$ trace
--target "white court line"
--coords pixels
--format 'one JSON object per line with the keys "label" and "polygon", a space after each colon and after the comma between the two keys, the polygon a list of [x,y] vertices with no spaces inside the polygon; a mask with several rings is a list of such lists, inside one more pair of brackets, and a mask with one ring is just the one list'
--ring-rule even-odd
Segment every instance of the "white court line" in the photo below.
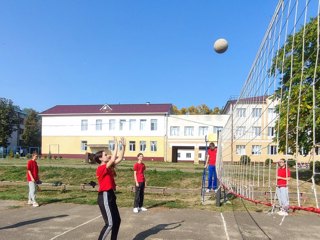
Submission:
{"label": "white court line", "polygon": [[226,236],[226,239],[229,240],[229,237],[226,224],[223,214],[221,212],[221,216],[224,227],[225,232]]}
{"label": "white court line", "polygon": [[101,215],[98,216],[88,221],[77,226],[62,233],[50,239],[51,240],[53,240],[65,234],[78,228],[95,220],[101,217]]}

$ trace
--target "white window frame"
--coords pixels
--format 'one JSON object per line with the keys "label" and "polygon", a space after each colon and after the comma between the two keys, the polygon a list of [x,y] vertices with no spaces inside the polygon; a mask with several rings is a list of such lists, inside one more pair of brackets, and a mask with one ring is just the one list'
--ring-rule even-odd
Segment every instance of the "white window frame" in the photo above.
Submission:
{"label": "white window frame", "polygon": [[150,144],[150,151],[153,152],[157,152],[157,141],[151,141]]}
{"label": "white window frame", "polygon": [[180,128],[179,126],[171,126],[170,129],[170,136],[179,136]]}
{"label": "white window frame", "polygon": [[134,141],[129,141],[129,151],[135,151],[136,147],[136,142]]}
{"label": "white window frame", "polygon": [[96,131],[102,131],[102,119],[96,119]]}
{"label": "white window frame", "polygon": [[199,129],[198,136],[204,136],[208,135],[208,126],[199,126]]}
{"label": "white window frame", "polygon": [[192,126],[185,126],[184,129],[184,136],[194,136],[194,127]]}
{"label": "white window frame", "polygon": [[124,119],[120,119],[119,124],[119,129],[120,131],[124,131],[126,126],[126,120]]}
{"label": "white window frame", "polygon": [[261,155],[261,149],[262,151],[261,146],[261,145],[252,145],[252,155]]}
{"label": "white window frame", "polygon": [[109,119],[109,129],[110,131],[114,131],[115,129],[116,124],[116,120],[114,119]]}
{"label": "white window frame", "polygon": [[83,119],[82,121],[81,119],[81,131],[87,131],[88,129],[88,120],[87,119]]}
{"label": "white window frame", "polygon": [[153,131],[157,131],[157,119],[151,119],[150,124],[150,130]]}
{"label": "white window frame", "polygon": [[147,120],[145,119],[140,119],[140,126],[139,127],[140,131],[145,131],[146,129]]}
{"label": "white window frame", "polygon": [[253,108],[252,111],[252,117],[255,118],[260,118],[261,117],[262,109],[263,108]]}
{"label": "white window frame", "polygon": [[246,152],[245,145],[236,145],[236,154],[241,156],[242,155],[246,155]]}
{"label": "white window frame", "polygon": [[246,117],[246,108],[237,108],[236,111],[236,116],[239,117],[243,118]]}
{"label": "white window frame", "polygon": [[87,141],[86,140],[82,140],[81,143],[81,151],[87,151]]}
{"label": "white window frame", "polygon": [[139,145],[140,147],[140,152],[145,152],[146,150],[146,141],[140,141]]}

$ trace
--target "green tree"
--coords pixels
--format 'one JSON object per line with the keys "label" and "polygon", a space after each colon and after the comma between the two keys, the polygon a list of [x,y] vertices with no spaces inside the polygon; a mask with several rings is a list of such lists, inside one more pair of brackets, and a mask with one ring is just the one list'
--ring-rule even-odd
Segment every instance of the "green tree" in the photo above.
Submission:
{"label": "green tree", "polygon": [[[298,143],[299,149],[304,149],[305,153],[309,152],[313,145],[312,141],[313,131],[313,117],[312,113],[313,103],[313,80],[315,71],[317,50],[317,19],[313,18],[304,28],[302,27],[296,34],[288,36],[287,40],[283,47],[279,50],[274,58],[270,71],[271,76],[279,78],[280,82],[280,86],[275,92],[273,98],[280,101],[276,108],[279,117],[276,123],[276,132],[279,139],[279,151],[285,152],[286,148],[286,138],[288,141],[288,147],[292,152],[296,152],[296,137],[298,133]],[[319,107],[320,99],[320,81],[318,81],[320,69],[317,64],[316,75],[316,82],[315,86],[316,92],[316,102],[318,105],[315,110],[316,112],[316,142],[320,142],[320,111]],[[300,88],[301,88],[300,109],[298,114]],[[297,118],[299,115],[299,122],[297,127]],[[303,45],[303,38],[305,42]]]}
{"label": "green tree", "polygon": [[11,100],[4,98],[0,98],[0,146],[5,147],[9,146],[8,145],[8,140],[13,132],[18,130],[19,119],[18,116],[16,109],[17,107],[14,106],[12,100]]}
{"label": "green tree", "polygon": [[23,133],[22,135],[23,145],[25,146],[32,147],[30,146],[36,147],[41,145],[41,123],[40,118],[38,114],[35,110],[31,109],[24,109],[24,110],[27,114],[26,119],[25,117],[24,124],[25,128]]}

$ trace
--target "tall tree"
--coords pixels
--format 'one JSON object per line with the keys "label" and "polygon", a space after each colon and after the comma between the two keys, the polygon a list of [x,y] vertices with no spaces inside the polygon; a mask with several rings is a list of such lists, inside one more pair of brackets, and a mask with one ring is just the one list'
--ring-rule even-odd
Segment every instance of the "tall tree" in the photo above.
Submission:
{"label": "tall tree", "polygon": [[[294,35],[290,35],[282,48],[278,52],[270,69],[271,76],[279,78],[280,82],[280,86],[275,92],[274,99],[280,101],[276,108],[279,117],[276,123],[276,131],[279,141],[279,150],[286,153],[286,148],[294,153],[296,150],[296,138],[298,133],[298,142],[299,150],[304,149],[305,153],[311,151],[313,144],[312,140],[313,132],[313,118],[312,114],[313,102],[313,82],[315,70],[316,70],[316,79],[315,87],[316,91],[316,101],[317,105],[315,110],[316,112],[316,142],[320,142],[320,111],[319,107],[320,99],[320,86],[319,77],[320,69],[318,65],[316,69],[317,45],[317,26],[318,28],[317,18],[313,18],[305,27],[305,31],[303,27]],[[299,98],[300,100],[300,109],[298,113]],[[299,120],[297,125],[298,114],[299,115]],[[305,42],[303,45],[303,39]]]}
{"label": "tall tree", "polygon": [[4,98],[0,98],[0,146],[5,147],[9,146],[8,145],[8,141],[11,136],[13,132],[18,130],[19,119],[17,113],[16,108],[13,104],[12,100],[11,100]]}
{"label": "tall tree", "polygon": [[24,110],[27,114],[27,115],[24,122],[25,129],[22,135],[23,143],[24,146],[33,147],[37,147],[41,145],[41,123],[40,118],[38,114],[35,110],[31,109],[24,109]]}

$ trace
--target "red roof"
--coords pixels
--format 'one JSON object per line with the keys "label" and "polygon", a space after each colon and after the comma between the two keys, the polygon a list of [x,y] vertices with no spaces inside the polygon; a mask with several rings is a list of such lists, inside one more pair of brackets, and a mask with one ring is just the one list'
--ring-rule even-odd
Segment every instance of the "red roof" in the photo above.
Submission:
{"label": "red roof", "polygon": [[85,115],[108,114],[146,114],[146,113],[150,114],[154,113],[161,114],[171,114],[172,104],[151,104],[145,103],[147,104],[121,104],[87,105],[57,105],[51,108],[40,113],[40,115]]}

